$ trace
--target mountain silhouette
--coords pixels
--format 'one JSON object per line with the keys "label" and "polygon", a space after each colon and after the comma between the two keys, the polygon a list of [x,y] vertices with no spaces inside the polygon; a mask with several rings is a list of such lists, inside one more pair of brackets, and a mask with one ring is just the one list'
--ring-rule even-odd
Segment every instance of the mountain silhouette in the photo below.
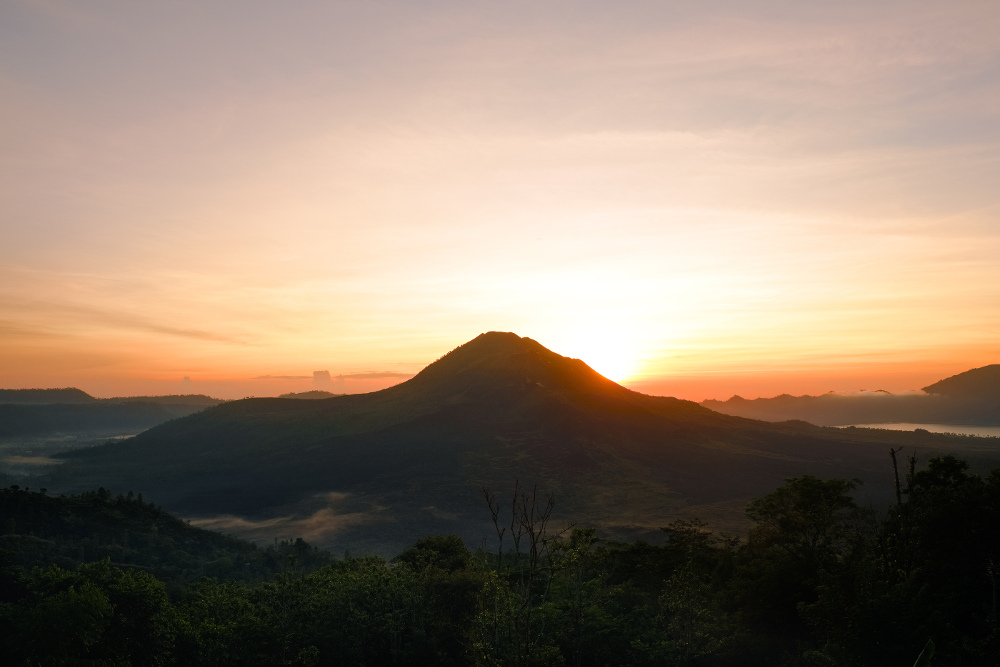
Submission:
{"label": "mountain silhouette", "polygon": [[99,400],[77,388],[51,388],[49,389],[0,389],[0,404],[33,405],[64,404],[90,404]]}
{"label": "mountain silhouette", "polygon": [[727,401],[707,400],[701,402],[702,406],[725,414],[769,421],[797,419],[820,425],[830,425],[897,423],[979,426],[1000,426],[1000,366],[996,364],[970,370],[942,380],[923,388],[923,394],[910,393],[895,395],[885,391],[866,392],[854,395],[842,395],[831,393],[818,396],[793,396],[785,394],[771,398],[744,399],[736,395]]}
{"label": "mountain silhouette", "polygon": [[929,394],[976,400],[990,400],[1000,403],[1000,364],[994,364],[970,370],[942,380],[923,388],[923,391]]}
{"label": "mountain silhouette", "polygon": [[[284,522],[328,546],[388,550],[403,547],[427,533],[459,532],[474,544],[488,535],[480,490],[484,486],[505,494],[515,482],[554,495],[558,514],[621,536],[647,534],[676,516],[696,514],[725,526],[738,524],[745,499],[774,489],[785,477],[807,474],[878,479],[874,493],[889,493],[887,448],[874,443],[900,444],[901,434],[820,428],[802,422],[768,423],[720,414],[689,401],[636,393],[598,374],[581,360],[564,357],[514,333],[489,332],[455,349],[409,380],[382,391],[314,400],[262,398],[228,402],[156,427],[128,440],[70,454],[49,487],[71,490],[101,486],[139,491],[171,510],[189,517],[213,517],[209,526],[260,535]],[[935,443],[948,443],[947,437],[926,435]]]}
{"label": "mountain silhouette", "polygon": [[218,399],[200,395],[137,396],[98,399],[77,388],[55,389],[0,389],[0,438],[28,438],[63,435],[94,438],[136,433],[175,418],[185,416],[219,403]]}

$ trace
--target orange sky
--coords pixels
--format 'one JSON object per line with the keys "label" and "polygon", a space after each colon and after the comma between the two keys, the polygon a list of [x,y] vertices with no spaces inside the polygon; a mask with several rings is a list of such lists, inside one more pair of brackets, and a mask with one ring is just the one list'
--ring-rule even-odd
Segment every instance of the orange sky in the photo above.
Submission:
{"label": "orange sky", "polygon": [[[513,330],[643,391],[700,399],[881,388],[901,392],[1000,359],[1000,13],[995,2],[780,2],[462,3],[352,2],[123,4],[14,0],[0,12],[0,387],[78,386],[97,395],[198,391],[228,398],[308,390],[312,381],[252,378],[387,371],[409,374],[485,330]],[[372,390],[394,380],[349,379],[344,391]]]}

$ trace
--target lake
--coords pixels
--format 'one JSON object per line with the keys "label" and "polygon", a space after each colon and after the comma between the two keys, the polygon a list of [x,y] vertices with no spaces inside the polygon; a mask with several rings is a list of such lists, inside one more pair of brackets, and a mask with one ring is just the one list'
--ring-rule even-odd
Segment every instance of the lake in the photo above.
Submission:
{"label": "lake", "polygon": [[985,426],[941,424],[899,423],[877,423],[875,424],[854,424],[858,428],[871,428],[910,431],[917,429],[923,429],[930,432],[941,433],[951,433],[967,435],[994,437],[1000,437],[1000,426]]}

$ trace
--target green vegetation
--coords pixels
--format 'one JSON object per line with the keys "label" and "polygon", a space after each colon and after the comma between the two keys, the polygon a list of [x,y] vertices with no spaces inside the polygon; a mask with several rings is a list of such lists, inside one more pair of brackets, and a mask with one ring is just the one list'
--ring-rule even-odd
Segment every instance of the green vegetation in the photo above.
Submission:
{"label": "green vegetation", "polygon": [[[1000,555],[1000,469],[983,478],[969,473],[965,461],[941,456],[919,471],[913,458],[898,503],[883,517],[855,504],[852,481],[800,476],[750,503],[746,511],[753,525],[745,540],[709,532],[699,521],[676,521],[665,527],[663,544],[607,542],[589,527],[555,532],[549,503],[518,487],[507,499],[485,492],[497,539],[473,554],[457,536],[427,536],[389,562],[376,556],[345,557],[311,571],[288,552],[286,571],[259,578],[239,577],[234,570],[194,581],[168,595],[164,582],[146,570],[105,560],[81,565],[51,565],[26,572],[9,552],[0,562],[0,642],[7,664],[166,665],[795,665],[928,665],[992,665],[1000,651],[997,567]],[[9,507],[44,508],[42,526],[67,513],[91,526],[146,525],[145,534],[169,533],[175,542],[191,528],[138,500],[100,492],[66,500],[15,489],[7,490],[0,520],[9,515]],[[319,564],[319,553],[300,541],[286,547]]]}
{"label": "green vegetation", "polygon": [[12,487],[0,490],[0,548],[10,553],[13,563],[27,569],[52,565],[71,570],[85,563],[107,559],[116,566],[150,573],[172,592],[180,591],[187,584],[205,576],[235,581],[258,582],[287,570],[303,571],[317,568],[331,561],[329,554],[315,549],[301,541],[276,543],[263,549],[243,540],[195,527],[143,500],[142,494],[114,495],[105,489],[70,497],[53,497],[44,492]]}

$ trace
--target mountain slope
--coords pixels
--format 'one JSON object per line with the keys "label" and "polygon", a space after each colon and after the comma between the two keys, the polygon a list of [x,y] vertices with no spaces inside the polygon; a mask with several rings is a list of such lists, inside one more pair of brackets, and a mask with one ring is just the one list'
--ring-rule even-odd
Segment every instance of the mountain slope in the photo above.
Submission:
{"label": "mountain slope", "polygon": [[205,576],[236,580],[255,580],[289,568],[288,554],[297,554],[296,564],[314,570],[330,561],[329,555],[315,550],[302,543],[267,544],[261,549],[248,542],[195,527],[132,494],[115,496],[105,489],[68,497],[59,497],[14,486],[0,490],[0,550],[10,551],[15,562],[26,569],[54,564],[73,570],[83,563],[109,559],[113,565],[144,569],[174,589]]}
{"label": "mountain slope", "polygon": [[923,391],[929,394],[942,395],[951,397],[978,400],[990,400],[1000,403],[1000,364],[994,364],[970,370],[942,380],[923,388]]}
{"label": "mountain slope", "polygon": [[49,404],[84,404],[93,403],[98,400],[80,389],[74,388],[52,388],[48,389],[0,389],[0,404],[38,405]]}
{"label": "mountain slope", "polygon": [[59,389],[34,389],[0,390],[0,438],[32,437],[59,434],[94,437],[135,433],[175,418],[185,416],[220,403],[218,399],[202,395],[141,396],[97,399],[76,388]]}
{"label": "mountain slope", "polygon": [[993,426],[1000,425],[1000,364],[970,370],[937,382],[923,389],[924,394],[910,394],[894,395],[883,391],[867,392],[856,395],[827,394],[819,396],[795,396],[787,395],[749,400],[735,396],[726,401],[706,400],[700,405],[725,414],[772,421],[797,419],[820,425],[873,424],[889,422]]}
{"label": "mountain slope", "polygon": [[719,414],[689,401],[638,394],[604,378],[581,361],[560,356],[532,340],[509,333],[491,332],[480,336],[439,359],[408,381],[379,392],[318,400],[254,399],[231,402],[156,427],[129,440],[71,454],[49,487],[88,488],[101,485],[140,490],[169,509],[194,517],[211,517],[211,525],[249,533],[279,526],[311,531],[307,537],[327,546],[408,544],[421,535],[436,532],[461,532],[474,543],[486,535],[478,490],[485,485],[503,491],[518,479],[555,495],[562,516],[630,533],[652,530],[695,506],[703,516],[734,519],[733,507],[780,484],[785,477],[806,473],[879,478],[887,474],[885,446],[871,447],[871,442],[897,442],[898,434],[872,436],[798,423],[772,424]]}

